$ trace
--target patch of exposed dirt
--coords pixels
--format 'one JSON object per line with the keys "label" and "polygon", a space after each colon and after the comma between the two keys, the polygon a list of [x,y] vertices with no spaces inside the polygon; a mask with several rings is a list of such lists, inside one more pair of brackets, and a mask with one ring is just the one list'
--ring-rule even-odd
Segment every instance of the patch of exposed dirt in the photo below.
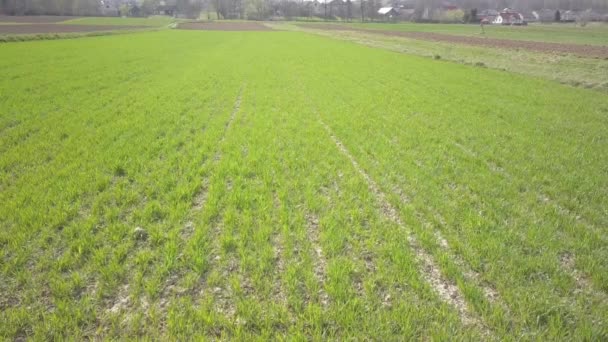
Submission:
{"label": "patch of exposed dirt", "polygon": [[4,25],[0,25],[0,35],[17,34],[28,34],[61,33],[97,32],[121,30],[147,28],[144,26],[125,26],[103,25],[71,25],[55,24],[49,23],[51,24],[17,24],[13,25],[9,24]]}
{"label": "patch of exposed dirt", "polygon": [[21,23],[57,23],[69,20],[78,19],[81,17],[65,16],[18,16],[0,15],[0,22]]}
{"label": "patch of exposed dirt", "polygon": [[131,303],[129,292],[129,285],[125,283],[120,289],[117,295],[111,302],[111,307],[105,312],[116,314],[129,308]]}
{"label": "patch of exposed dirt", "polygon": [[576,269],[575,264],[575,258],[573,254],[567,252],[560,255],[560,264],[562,268],[565,272],[569,273],[575,281],[577,287],[576,292],[580,292],[584,289],[588,289],[591,285],[588,279],[580,272]]}
{"label": "patch of exposed dirt", "polygon": [[368,33],[372,33],[390,36],[395,36],[416,39],[486,47],[490,47],[510,49],[521,49],[545,53],[564,54],[571,54],[583,57],[600,58],[608,59],[608,46],[544,42],[506,39],[501,39],[482,37],[454,35],[428,32],[412,32],[398,31],[380,30],[356,28],[338,25],[324,24],[306,24],[301,27],[325,30],[357,31]]}
{"label": "patch of exposed dirt", "polygon": [[183,23],[178,25],[178,29],[193,30],[220,31],[273,31],[273,29],[261,23],[253,22],[191,22],[187,23]]}

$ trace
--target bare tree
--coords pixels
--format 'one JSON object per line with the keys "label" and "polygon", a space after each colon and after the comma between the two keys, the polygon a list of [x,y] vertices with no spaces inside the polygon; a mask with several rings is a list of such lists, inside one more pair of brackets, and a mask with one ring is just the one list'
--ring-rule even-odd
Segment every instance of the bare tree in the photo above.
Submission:
{"label": "bare tree", "polygon": [[351,21],[352,17],[352,2],[351,0],[347,0],[346,2],[347,14],[347,21]]}

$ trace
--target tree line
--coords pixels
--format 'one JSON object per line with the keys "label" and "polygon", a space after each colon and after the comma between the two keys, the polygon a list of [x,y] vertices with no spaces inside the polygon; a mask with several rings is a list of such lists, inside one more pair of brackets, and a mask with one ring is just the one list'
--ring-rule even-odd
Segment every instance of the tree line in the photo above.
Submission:
{"label": "tree line", "polygon": [[54,15],[95,15],[99,13],[100,4],[99,0],[0,0],[1,8],[4,13],[14,15],[37,15],[41,14]]}
{"label": "tree line", "polygon": [[[339,17],[346,20],[372,20],[378,17],[377,10],[388,3],[384,0],[321,0],[317,1],[297,0],[164,0],[175,9],[175,14],[187,17],[198,17],[201,13],[209,18],[262,20],[276,16],[286,18],[294,18],[319,17],[330,18]],[[0,0],[0,5],[3,12],[7,14],[22,15],[73,15],[82,16],[103,14],[103,7],[100,0]],[[529,11],[543,9],[557,9],[564,10],[591,9],[601,12],[608,12],[608,0],[454,0],[450,2],[466,11],[473,9],[500,9],[508,7],[523,11]],[[145,0],[141,1],[131,0],[104,0],[111,1],[113,5],[121,4],[138,10],[120,14],[133,14],[145,16],[155,14],[161,4],[161,0]],[[427,8],[432,11],[444,5],[445,1],[441,0],[389,0],[388,4],[396,7],[403,6],[416,9]]]}
{"label": "tree line", "polygon": [[[477,8],[482,9],[494,9],[513,8],[522,11],[528,11],[544,9],[575,10],[582,10],[591,9],[602,12],[608,11],[608,0],[454,0],[452,2],[458,5],[462,8],[467,9]],[[429,1],[420,0],[417,2],[434,2],[433,0]]]}

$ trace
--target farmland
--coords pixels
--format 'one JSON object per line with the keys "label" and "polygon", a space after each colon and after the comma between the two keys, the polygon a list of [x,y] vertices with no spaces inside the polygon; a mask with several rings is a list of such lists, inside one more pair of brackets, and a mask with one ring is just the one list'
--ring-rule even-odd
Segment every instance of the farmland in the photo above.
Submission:
{"label": "farmland", "polygon": [[4,339],[32,338],[37,340],[103,338],[191,339],[321,339],[602,340],[608,336],[608,96],[604,92],[567,86],[538,77],[432,59],[296,31],[234,32],[183,30],[165,30],[124,35],[0,44],[0,336]]}
{"label": "farmland", "polygon": [[167,16],[154,16],[147,18],[132,18],[110,17],[92,17],[71,19],[63,22],[63,24],[80,25],[106,25],[129,26],[149,26],[154,27],[167,26],[176,20]]}
{"label": "farmland", "polygon": [[81,37],[89,35],[95,35],[114,34],[119,32],[158,29],[166,27],[177,20],[170,17],[162,16],[155,16],[148,18],[92,17],[79,18],[75,17],[53,16],[26,16],[22,17],[14,16],[4,16],[0,15],[0,42],[41,39],[55,39],[69,37]]}
{"label": "farmland", "polygon": [[[566,84],[608,92],[608,83],[605,78],[608,73],[608,46],[577,44],[568,40],[558,43],[551,42],[553,34],[541,37],[539,42],[508,39],[488,38],[472,33],[474,29],[471,25],[467,25],[469,35],[459,35],[458,25],[446,25],[457,29],[448,32],[444,25],[367,24],[363,25],[313,24],[309,23],[291,24],[272,24],[276,29],[308,32],[327,37],[349,41],[368,46],[392,51],[445,60],[462,64],[484,67],[530,76],[538,77]],[[582,42],[587,28],[581,28],[573,33]],[[488,27],[486,33],[490,30],[518,30],[525,28],[502,27]],[[608,32],[608,25],[596,28]],[[573,27],[563,26],[562,29],[568,32]],[[394,30],[403,27],[411,30]],[[419,26],[425,29],[415,31]],[[383,30],[391,26],[393,30]]]}
{"label": "farmland", "polygon": [[483,34],[479,25],[451,24],[453,25],[430,25],[410,23],[400,23],[396,24],[376,23],[368,24],[354,23],[349,26],[369,29],[399,31],[406,32],[423,32],[454,35],[461,36],[485,37],[490,38],[561,43],[603,45],[608,45],[608,27],[604,24],[591,24],[585,27],[581,27],[575,24],[532,24],[529,26],[515,26],[485,25]]}

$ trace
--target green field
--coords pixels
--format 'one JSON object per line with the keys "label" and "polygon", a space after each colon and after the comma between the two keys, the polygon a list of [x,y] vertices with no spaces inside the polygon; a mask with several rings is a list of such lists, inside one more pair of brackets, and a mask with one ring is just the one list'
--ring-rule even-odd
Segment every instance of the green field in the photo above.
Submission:
{"label": "green field", "polygon": [[154,32],[64,40],[0,44],[0,338],[5,339],[31,338],[35,340],[130,339],[173,340],[203,339],[390,340],[606,340],[608,331],[608,94],[526,76],[398,53],[299,32],[207,32],[168,30]]}
{"label": "green field", "polygon": [[441,25],[408,23],[397,23],[393,24],[389,23],[354,23],[349,25],[362,28],[414,32],[430,32],[446,34],[506,39],[564,43],[602,45],[608,45],[608,24],[596,23],[591,24],[585,27],[578,26],[574,23],[570,24],[531,24],[527,26],[513,26],[485,25],[483,35],[479,25],[465,24],[445,24]]}

